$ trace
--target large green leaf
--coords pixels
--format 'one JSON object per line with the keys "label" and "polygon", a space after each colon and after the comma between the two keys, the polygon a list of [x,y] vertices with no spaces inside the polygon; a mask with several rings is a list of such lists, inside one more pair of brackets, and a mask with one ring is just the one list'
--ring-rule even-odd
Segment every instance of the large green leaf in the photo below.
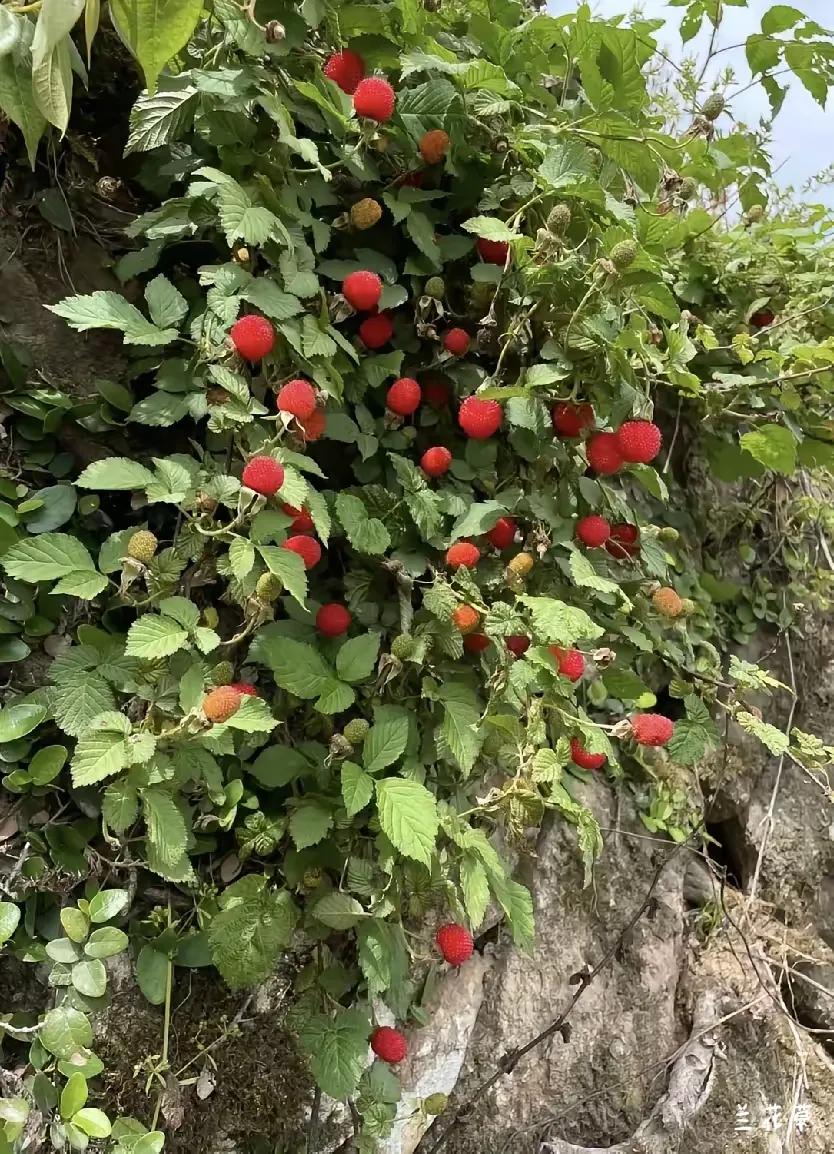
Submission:
{"label": "large green leaf", "polygon": [[95,571],[94,563],[87,550],[75,537],[60,533],[44,533],[31,540],[24,540],[13,546],[3,555],[2,564],[9,576],[32,582],[62,578],[80,571]]}
{"label": "large green leaf", "polygon": [[203,0],[110,0],[110,12],[118,31],[141,65],[149,92],[154,92],[159,75],[166,63],[179,53],[188,42],[196,27],[203,9]]}
{"label": "large green leaf", "polygon": [[270,637],[258,648],[258,659],[263,660],[270,666],[278,686],[299,697],[309,699],[319,696],[333,678],[332,672],[316,649],[307,644],[283,637]]}
{"label": "large green leaf", "polygon": [[84,9],[85,0],[43,0],[32,43],[32,82],[36,102],[45,119],[64,133],[68,126],[72,96],[72,70],[69,34]]}
{"label": "large green leaf", "polygon": [[38,704],[23,702],[11,704],[0,710],[0,744],[16,741],[30,733],[43,721],[47,714],[46,708]]}
{"label": "large green leaf", "polygon": [[744,434],[740,438],[741,448],[749,453],[768,468],[780,473],[787,474],[793,473],[796,467],[797,449],[797,440],[791,431],[783,426],[774,424],[768,424],[761,428]]}
{"label": "large green leaf", "polygon": [[541,642],[562,645],[573,645],[576,641],[586,639],[593,640],[602,636],[604,632],[583,610],[553,598],[532,596],[522,596],[521,601],[531,610],[532,628]]}
{"label": "large green leaf", "polygon": [[122,770],[127,764],[127,748],[126,736],[131,724],[120,714],[111,712],[101,715],[84,733],[78,741],[72,763],[72,783],[77,787],[94,784]]}
{"label": "large green leaf", "polygon": [[421,862],[429,868],[436,841],[438,818],[435,798],[426,787],[415,781],[399,778],[388,778],[376,782],[378,814],[381,828],[395,847],[404,855]]}
{"label": "large green leaf", "polygon": [[366,771],[376,773],[397,761],[404,753],[408,739],[408,716],[403,715],[386,717],[371,727],[364,738],[363,753],[363,760]]}
{"label": "large green leaf", "polygon": [[103,290],[99,290],[88,295],[70,297],[53,306],[47,306],[52,312],[61,317],[75,330],[81,332],[99,328],[122,331],[124,344],[155,346],[168,344],[178,336],[177,330],[172,328],[161,329],[146,319],[138,309],[117,293]]}
{"label": "large green leaf", "polygon": [[311,1069],[318,1085],[330,1097],[337,1100],[349,1098],[355,1093],[367,1060],[370,1027],[366,1016],[357,1009],[344,1010],[340,1009],[333,1018],[322,1014],[306,1016],[299,1031],[299,1039],[310,1063]]}
{"label": "large green leaf", "polygon": [[34,168],[38,144],[47,125],[47,121],[36,102],[33,88],[31,47],[34,31],[32,24],[24,17],[12,16],[5,7],[3,11],[6,21],[12,21],[15,29],[15,40],[12,49],[0,54],[0,107],[21,131],[25,142],[30,164]]}
{"label": "large green leaf", "polygon": [[266,878],[243,878],[227,888],[223,896],[223,908],[209,923],[208,938],[212,959],[223,977],[233,989],[258,984],[270,975],[281,951],[289,944],[298,914],[289,893],[267,888]]}

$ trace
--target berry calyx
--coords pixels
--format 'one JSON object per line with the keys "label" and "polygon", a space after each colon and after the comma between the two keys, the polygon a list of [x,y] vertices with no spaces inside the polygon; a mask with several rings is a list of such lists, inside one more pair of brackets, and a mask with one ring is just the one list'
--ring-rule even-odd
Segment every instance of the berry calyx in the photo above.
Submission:
{"label": "berry calyx", "polygon": [[311,569],[321,560],[322,552],[320,543],[313,537],[306,535],[297,535],[290,537],[282,543],[282,547],[300,556],[307,570]]}
{"label": "berry calyx", "polygon": [[480,621],[480,615],[475,608],[467,604],[461,604],[456,607],[452,614],[452,621],[461,634],[468,634],[474,631],[477,627]]}
{"label": "berry calyx", "polygon": [[474,941],[472,935],[462,924],[450,923],[439,928],[436,935],[436,944],[445,961],[449,964],[456,967],[462,965],[471,958],[474,950]]}
{"label": "berry calyx", "polygon": [[352,205],[349,214],[350,225],[357,230],[364,231],[374,226],[381,218],[383,210],[380,204],[374,198],[366,197]]}
{"label": "berry calyx", "polygon": [[371,1035],[370,1042],[371,1049],[381,1059],[390,1064],[397,1064],[405,1058],[408,1050],[406,1038],[401,1032],[391,1027],[383,1026],[375,1029]]}
{"label": "berry calyx", "polygon": [[602,474],[614,474],[622,467],[624,460],[617,436],[611,432],[601,432],[593,435],[589,438],[586,449],[589,466],[596,472]]}
{"label": "berry calyx", "polygon": [[637,526],[627,523],[618,523],[612,526],[610,538],[605,542],[605,548],[610,555],[616,558],[621,559],[639,554],[640,550],[639,542],[640,532]]}
{"label": "berry calyx", "polygon": [[501,241],[489,240],[485,238],[478,238],[476,245],[478,253],[485,262],[503,266],[505,265],[509,251],[509,242]]}
{"label": "berry calyx", "polygon": [[407,660],[412,657],[416,649],[417,644],[413,636],[409,634],[400,634],[391,641],[390,651],[391,655],[401,661]]}
{"label": "berry calyx", "polygon": [[595,414],[592,406],[586,403],[575,405],[568,403],[559,403],[554,406],[551,415],[554,431],[563,437],[570,438],[579,438],[586,429],[593,425],[595,418]]}
{"label": "berry calyx", "polygon": [[576,537],[585,545],[592,548],[604,545],[611,535],[611,526],[607,519],[599,515],[589,515],[580,519],[575,526]]}
{"label": "berry calyx", "polygon": [[684,613],[683,601],[675,590],[670,587],[661,587],[654,592],[652,602],[655,609],[661,616],[671,619],[675,619]]}
{"label": "berry calyx", "polygon": [[369,77],[359,81],[353,93],[353,105],[356,115],[379,122],[386,122],[392,118],[396,102],[396,95],[391,85],[383,77]]}
{"label": "berry calyx", "polygon": [[325,75],[339,86],[347,95],[353,95],[359,83],[365,75],[365,65],[361,56],[348,49],[332,54],[328,59],[323,70]]}
{"label": "berry calyx", "polygon": [[394,333],[393,320],[385,313],[380,313],[364,319],[359,327],[359,337],[367,348],[374,350],[382,347],[390,341]]}
{"label": "berry calyx", "polygon": [[274,458],[266,456],[255,456],[249,460],[243,470],[242,475],[242,482],[244,486],[264,496],[272,496],[281,488],[284,482],[285,474],[283,466]]}
{"label": "berry calyx", "polygon": [[312,415],[317,406],[317,396],[315,390],[309,382],[300,378],[289,381],[277,393],[277,406],[279,411],[286,412],[300,419],[307,419]]}
{"label": "berry calyx", "polygon": [[153,558],[158,546],[158,540],[154,534],[148,530],[138,530],[128,540],[126,551],[128,556],[144,564],[148,564]]}
{"label": "berry calyx", "polygon": [[223,723],[236,713],[241,703],[241,694],[229,684],[212,689],[205,697],[203,701],[203,712],[207,719],[213,723]]}
{"label": "berry calyx", "polygon": [[364,718],[354,718],[345,725],[343,732],[343,736],[350,744],[354,748],[362,744],[366,735],[369,731],[370,727],[370,723]]}
{"label": "berry calyx", "polygon": [[531,639],[523,635],[510,635],[505,638],[505,642],[507,649],[517,657],[523,656],[531,646]]}
{"label": "berry calyx", "polygon": [[401,416],[408,416],[414,413],[420,405],[422,394],[421,387],[414,378],[403,377],[395,381],[389,388],[386,399],[387,408],[392,412]]}
{"label": "berry calyx", "polygon": [[572,648],[566,649],[551,644],[549,651],[558,665],[560,673],[572,682],[578,681],[582,676],[585,670],[585,658],[581,652]]}
{"label": "berry calyx", "polygon": [[461,405],[458,415],[458,423],[463,432],[470,438],[480,440],[487,439],[496,433],[500,429],[503,417],[503,412],[498,401],[481,399],[476,396],[470,396],[465,399]]}
{"label": "berry calyx", "polygon": [[443,446],[435,446],[426,450],[421,457],[420,466],[424,473],[431,478],[437,478],[445,474],[450,467],[453,459],[450,450]]}
{"label": "berry calyx", "polygon": [[616,438],[624,461],[638,463],[649,463],[656,457],[660,450],[662,443],[662,434],[660,428],[651,421],[634,420],[626,422],[617,430]]}
{"label": "berry calyx", "polygon": [[352,622],[352,616],[349,610],[343,605],[339,603],[331,603],[321,606],[316,615],[316,628],[323,636],[333,638],[340,636],[347,632]]}
{"label": "berry calyx", "polygon": [[480,560],[480,550],[472,542],[462,541],[451,546],[446,552],[446,564],[454,570],[461,568],[474,568]]}
{"label": "berry calyx", "polygon": [[369,270],[358,270],[349,274],[342,283],[342,292],[345,298],[352,307],[358,311],[369,312],[377,307],[382,293],[382,281],[377,274]]}
{"label": "berry calyx", "polygon": [[487,532],[486,537],[494,547],[500,550],[506,549],[514,543],[517,530],[516,522],[512,518],[506,517],[501,517],[492,528]]}
{"label": "berry calyx", "polygon": [[440,163],[446,155],[450,142],[448,134],[443,129],[434,129],[425,133],[420,140],[419,147],[422,158],[426,163],[431,165]]}
{"label": "berry calyx", "polygon": [[325,432],[326,428],[326,411],[322,408],[317,408],[309,418],[305,419],[300,419],[299,423],[305,442],[313,442],[319,440]]}
{"label": "berry calyx", "polygon": [[275,343],[275,331],[272,324],[263,316],[251,314],[241,318],[231,327],[230,336],[235,350],[242,358],[252,363],[259,361],[271,352]]}
{"label": "berry calyx", "polygon": [[311,515],[305,508],[298,509],[286,503],[282,503],[281,508],[286,515],[293,518],[290,529],[294,534],[310,533],[314,531],[314,523]]}
{"label": "berry calyx", "polygon": [[572,761],[581,768],[588,770],[596,770],[601,768],[606,763],[607,759],[606,754],[595,753],[591,753],[585,750],[580,738],[572,737],[570,744]]}
{"label": "berry calyx", "polygon": [[258,578],[255,589],[257,597],[262,601],[269,604],[274,602],[281,594],[283,590],[283,583],[280,577],[275,574],[269,572],[263,574]]}
{"label": "berry calyx", "polygon": [[443,345],[447,352],[457,357],[461,357],[467,354],[470,347],[471,341],[470,337],[466,330],[460,327],[454,327],[446,332],[443,338]]}
{"label": "berry calyx", "polygon": [[673,721],[661,714],[646,713],[634,715],[630,722],[632,735],[637,744],[653,747],[665,746],[671,739],[674,733],[674,725]]}

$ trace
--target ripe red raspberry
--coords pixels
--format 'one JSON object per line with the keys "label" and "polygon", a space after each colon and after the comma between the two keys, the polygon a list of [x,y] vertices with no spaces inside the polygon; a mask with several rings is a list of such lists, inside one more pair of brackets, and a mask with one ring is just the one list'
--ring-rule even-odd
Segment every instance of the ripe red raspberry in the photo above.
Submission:
{"label": "ripe red raspberry", "polygon": [[283,466],[272,457],[260,455],[251,458],[244,468],[242,474],[242,484],[252,490],[264,496],[272,496],[280,489],[284,482],[285,472]]}
{"label": "ripe red raspberry", "polygon": [[353,94],[353,104],[356,115],[379,122],[389,121],[393,115],[396,101],[396,96],[393,88],[384,78],[375,76],[360,80]]}
{"label": "ripe red raspberry", "polygon": [[591,436],[587,443],[587,455],[589,466],[596,472],[602,474],[614,474],[623,466],[623,458],[618,439],[615,433],[607,432],[601,432]]}
{"label": "ripe red raspberry", "polygon": [[352,95],[365,74],[365,65],[363,59],[356,53],[350,50],[344,50],[330,55],[324,67],[324,74],[338,85],[345,93]]}
{"label": "ripe red raspberry", "polygon": [[203,712],[207,719],[214,723],[223,723],[236,713],[241,703],[241,694],[230,685],[213,688],[205,697],[203,701]]}
{"label": "ripe red raspberry", "polygon": [[395,381],[388,390],[386,401],[387,407],[391,412],[401,416],[408,416],[414,413],[420,405],[422,394],[421,388],[417,381],[412,378],[404,377]]}
{"label": "ripe red raspberry", "polygon": [[553,645],[549,647],[549,651],[556,661],[561,674],[573,682],[579,681],[585,670],[585,658],[581,652],[572,648],[566,649]]}
{"label": "ripe red raspberry", "polygon": [[628,462],[649,463],[656,457],[660,450],[662,443],[662,433],[658,426],[652,422],[635,420],[626,422],[617,431],[616,436],[623,459]]}
{"label": "ripe red raspberry", "polygon": [[345,298],[352,307],[358,311],[368,312],[376,308],[380,299],[382,291],[382,283],[380,277],[375,273],[369,270],[359,270],[347,275],[342,284],[342,292]]}
{"label": "ripe red raspberry", "polygon": [[462,924],[450,923],[439,928],[436,935],[436,943],[445,961],[455,967],[463,965],[472,956],[474,948],[473,936]]}
{"label": "ripe red raspberry", "polygon": [[617,523],[611,527],[611,535],[604,545],[611,556],[620,559],[639,554],[640,549],[639,544],[640,531],[637,526],[627,523]]}
{"label": "ripe red raspberry", "polygon": [[589,515],[582,518],[577,522],[575,531],[578,539],[584,544],[590,547],[599,547],[605,544],[611,534],[611,525],[604,517],[597,515]]}
{"label": "ripe red raspberry", "polygon": [[446,562],[449,567],[455,570],[462,567],[473,568],[478,564],[481,555],[479,549],[472,542],[462,541],[451,546],[446,553]]}
{"label": "ripe red raspberry", "polygon": [[408,1047],[405,1036],[399,1031],[390,1027],[382,1026],[375,1029],[371,1035],[370,1044],[374,1053],[384,1061],[390,1064],[396,1064],[402,1061],[406,1056]]}
{"label": "ripe red raspberry", "polygon": [[359,326],[359,336],[366,347],[373,350],[381,348],[391,340],[394,332],[394,325],[388,313],[380,313],[366,318]]}
{"label": "ripe red raspberry", "polygon": [[531,644],[531,639],[523,635],[510,635],[505,638],[505,642],[508,649],[517,657],[523,656],[529,648]]}
{"label": "ripe red raspberry", "polygon": [[468,634],[474,631],[477,627],[480,621],[480,615],[475,608],[467,604],[463,604],[456,607],[452,614],[452,620],[458,630],[463,634]]}
{"label": "ripe red raspberry", "polygon": [[434,478],[444,475],[450,467],[452,460],[452,454],[448,449],[442,446],[435,446],[425,451],[420,460],[420,466],[427,476]]}
{"label": "ripe red raspberry", "polygon": [[589,404],[574,405],[569,403],[559,403],[554,406],[551,414],[553,426],[556,433],[567,438],[579,438],[587,428],[593,425],[595,418],[593,407]]}
{"label": "ripe red raspberry", "polygon": [[450,399],[450,386],[448,380],[438,374],[430,374],[425,377],[422,383],[423,397],[425,402],[434,410],[438,410],[448,407]]}
{"label": "ripe red raspberry", "polygon": [[419,171],[412,171],[399,174],[392,183],[395,188],[408,187],[421,188],[423,185],[423,173]]}
{"label": "ripe red raspberry", "polygon": [[237,692],[240,696],[258,696],[257,690],[255,686],[249,683],[232,683],[229,687]]}
{"label": "ripe red raspberry", "polygon": [[313,442],[319,440],[325,432],[326,426],[326,414],[324,409],[318,407],[311,416],[305,420],[300,420],[299,423],[306,442]]}
{"label": "ripe red raspberry", "polygon": [[631,732],[635,741],[641,745],[656,747],[665,746],[670,740],[674,733],[674,723],[668,718],[660,714],[647,713],[638,714],[631,718]]}
{"label": "ripe red raspberry", "polygon": [[583,769],[592,770],[600,769],[606,762],[607,758],[605,754],[598,754],[587,752],[584,747],[581,741],[578,737],[573,737],[570,744],[572,762]]}
{"label": "ripe red raspberry", "polygon": [[490,640],[486,635],[478,633],[471,633],[464,636],[463,642],[464,648],[467,652],[476,653],[483,653],[491,644]]}
{"label": "ripe red raspberry", "polygon": [[281,509],[287,515],[293,518],[292,524],[290,526],[291,531],[296,534],[306,534],[314,531],[314,522],[309,512],[304,508],[298,509],[288,504],[282,504]]}
{"label": "ripe red raspberry", "polygon": [[275,339],[275,332],[271,323],[262,316],[253,314],[242,317],[233,326],[230,332],[230,336],[236,351],[241,357],[250,362],[257,362],[270,353],[274,347]]}
{"label": "ripe red raspberry", "polygon": [[752,314],[750,318],[750,325],[757,329],[768,327],[773,324],[775,317],[772,311],[765,309]]}
{"label": "ripe red raspberry", "polygon": [[321,560],[322,552],[320,543],[313,537],[306,535],[295,535],[283,542],[282,547],[300,556],[307,570],[312,568]]}
{"label": "ripe red raspberry", "polygon": [[419,145],[420,152],[425,162],[431,165],[440,163],[446,155],[450,142],[448,134],[443,129],[435,129],[427,132],[422,136]]}
{"label": "ripe red raspberry", "polygon": [[462,357],[468,352],[471,342],[469,334],[462,328],[458,327],[454,327],[445,334],[443,340],[444,349],[456,357]]}
{"label": "ripe red raspberry", "polygon": [[483,238],[478,238],[476,246],[479,254],[484,261],[498,265],[505,266],[509,248],[509,243],[505,241],[496,241]]}
{"label": "ripe red raspberry", "polygon": [[316,617],[316,627],[323,636],[332,638],[340,636],[349,630],[352,620],[352,615],[345,606],[339,603],[330,603],[322,606],[318,611]]}
{"label": "ripe red raspberry", "polygon": [[308,419],[316,409],[317,401],[316,392],[310,383],[302,379],[295,379],[290,381],[281,388],[277,395],[277,406],[279,411],[286,412],[300,419]]}
{"label": "ripe red raspberry", "polygon": [[458,416],[458,423],[465,434],[469,437],[475,439],[487,439],[498,431],[502,423],[503,413],[500,405],[497,401],[480,399],[476,396],[469,396],[461,404]]}
{"label": "ripe red raspberry", "polygon": [[494,527],[488,531],[486,535],[491,544],[500,550],[504,550],[514,543],[517,527],[516,523],[512,518],[506,517],[501,517],[496,523]]}

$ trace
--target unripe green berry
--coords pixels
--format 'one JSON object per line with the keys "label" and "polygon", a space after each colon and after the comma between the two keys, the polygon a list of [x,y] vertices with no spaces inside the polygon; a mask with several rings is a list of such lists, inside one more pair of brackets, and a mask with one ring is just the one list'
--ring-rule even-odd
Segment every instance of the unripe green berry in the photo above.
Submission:
{"label": "unripe green berry", "polygon": [[426,1114],[435,1116],[441,1114],[447,1109],[448,1103],[448,1097],[445,1093],[438,1092],[430,1095],[425,1098],[422,1103],[423,1108]]}
{"label": "unripe green berry", "polygon": [[445,293],[445,283],[442,277],[436,276],[432,276],[426,282],[424,288],[425,295],[437,300],[443,299]]}
{"label": "unripe green berry", "polygon": [[685,177],[681,182],[679,193],[682,200],[689,200],[695,196],[698,187],[697,182],[693,177]]}
{"label": "unripe green berry", "polygon": [[564,204],[557,204],[551,211],[547,219],[547,227],[550,233],[556,235],[562,234],[569,227],[571,220],[571,211],[568,205]]}
{"label": "unripe green berry", "polygon": [[635,241],[631,240],[625,240],[616,244],[612,250],[610,256],[612,262],[618,270],[622,270],[630,266],[636,258],[638,251],[638,247]]}
{"label": "unripe green berry", "polygon": [[400,660],[407,660],[413,655],[416,645],[414,638],[408,634],[401,634],[392,641],[390,651],[392,655]]}
{"label": "unripe green berry", "polygon": [[726,107],[726,103],[724,97],[718,93],[713,93],[707,98],[702,107],[701,112],[705,119],[711,121],[715,121],[722,113]]}
{"label": "unripe green berry", "polygon": [[680,536],[679,531],[675,528],[671,526],[665,526],[660,529],[658,533],[658,540],[667,543],[674,543],[678,541]]}
{"label": "unripe green berry", "polygon": [[283,583],[277,575],[270,572],[261,575],[256,584],[256,594],[260,600],[269,603],[274,602],[280,595],[283,589]]}
{"label": "unripe green berry", "polygon": [[210,676],[211,683],[216,686],[221,686],[230,684],[234,676],[234,665],[229,661],[220,661],[212,668]]}
{"label": "unripe green berry", "polygon": [[139,530],[130,537],[127,546],[127,555],[136,560],[146,564],[152,560],[158,546],[158,541],[155,535],[147,530]]}
{"label": "unripe green berry", "polygon": [[361,745],[370,728],[369,722],[363,718],[354,718],[345,725],[343,732],[343,736],[353,748]]}

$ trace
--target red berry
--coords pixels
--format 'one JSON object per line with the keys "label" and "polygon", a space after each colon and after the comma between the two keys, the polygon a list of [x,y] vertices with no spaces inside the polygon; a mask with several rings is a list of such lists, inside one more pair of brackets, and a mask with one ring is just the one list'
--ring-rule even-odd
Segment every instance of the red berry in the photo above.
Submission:
{"label": "red berry", "polygon": [[399,174],[392,183],[395,188],[408,187],[421,188],[423,184],[423,174],[419,171],[412,171]]}
{"label": "red berry", "polygon": [[481,555],[479,549],[472,542],[462,541],[451,546],[446,553],[446,562],[449,567],[455,570],[462,567],[473,568],[478,564]]}
{"label": "red berry", "polygon": [[470,396],[465,399],[461,405],[458,416],[458,423],[465,434],[469,437],[475,439],[487,439],[497,432],[501,426],[503,415],[501,407],[497,401],[480,399],[476,396]]}
{"label": "red berry", "polygon": [[321,544],[314,538],[307,535],[295,535],[283,542],[282,547],[297,554],[302,559],[305,569],[310,570],[320,561],[322,554]]}
{"label": "red berry", "polygon": [[585,670],[585,658],[581,652],[575,649],[566,649],[553,645],[549,647],[549,651],[556,661],[559,668],[560,673],[573,682],[579,681]]}
{"label": "red berry", "polygon": [[775,318],[774,314],[769,310],[761,310],[751,315],[750,320],[751,326],[758,329],[771,326]]}
{"label": "red berry", "polygon": [[297,509],[288,504],[282,504],[281,508],[284,513],[293,518],[290,528],[294,534],[306,534],[314,531],[314,522],[309,512],[305,509]]}
{"label": "red berry", "polygon": [[576,525],[576,536],[584,544],[590,547],[599,547],[605,544],[611,534],[611,527],[607,519],[598,515],[589,515],[580,519]]}
{"label": "red berry", "polygon": [[463,645],[465,650],[472,653],[481,653],[485,651],[491,643],[489,638],[486,635],[478,633],[471,633],[464,636],[463,641]]}
{"label": "red berry", "polygon": [[512,518],[506,517],[501,517],[494,526],[486,535],[491,544],[500,550],[504,550],[514,543],[517,527],[516,523]]}
{"label": "red berry", "polygon": [[452,454],[448,449],[442,446],[435,446],[425,451],[421,458],[420,465],[426,475],[433,478],[440,477],[448,471],[452,461]]}
{"label": "red berry", "polygon": [[400,416],[408,416],[414,413],[420,405],[422,394],[421,388],[417,381],[412,378],[404,377],[395,381],[388,390],[386,401],[388,410]]}
{"label": "red berry", "polygon": [[616,434],[618,443],[623,459],[628,462],[649,463],[656,457],[660,450],[662,443],[662,433],[658,426],[652,422],[635,420],[626,422],[620,427]]}
{"label": "red berry", "polygon": [[445,334],[443,340],[444,349],[456,357],[463,357],[468,351],[471,343],[469,334],[462,328],[458,327],[454,327]]}
{"label": "red berry", "polygon": [[658,747],[666,745],[674,734],[674,723],[668,718],[660,714],[647,713],[638,714],[631,718],[631,732],[634,739],[638,744],[647,746]]}
{"label": "red berry", "polygon": [[353,94],[353,106],[357,115],[374,121],[383,122],[390,120],[394,112],[396,97],[393,87],[382,77],[369,77],[359,81]]}
{"label": "red berry", "polygon": [[275,339],[275,332],[271,323],[264,317],[257,315],[248,315],[239,319],[233,326],[230,332],[231,339],[236,351],[241,357],[250,362],[257,362],[270,353],[274,347]]}
{"label": "red berry", "polygon": [[609,432],[600,432],[591,436],[587,443],[587,455],[589,466],[596,472],[602,474],[613,474],[621,468],[624,460],[616,434]]}
{"label": "red berry", "polygon": [[324,433],[326,428],[326,414],[324,409],[318,408],[314,412],[308,419],[299,421],[304,437],[305,441],[311,442],[319,440]]}
{"label": "red berry", "polygon": [[370,1044],[374,1053],[384,1061],[390,1064],[400,1063],[405,1057],[408,1049],[406,1038],[401,1032],[391,1027],[382,1026],[375,1029],[371,1035]]}
{"label": "red berry", "polygon": [[445,961],[453,966],[461,966],[472,956],[474,948],[473,936],[462,924],[450,923],[439,928],[436,935],[436,943]]}
{"label": "red berry", "polygon": [[423,397],[425,402],[434,410],[438,410],[448,407],[450,399],[450,389],[449,382],[442,376],[432,374],[424,379],[422,383]]}
{"label": "red berry", "polygon": [[484,261],[498,265],[505,266],[509,248],[509,243],[505,241],[496,241],[483,238],[478,238],[476,246],[479,254]]}
{"label": "red berry", "polygon": [[242,473],[242,481],[243,485],[260,494],[266,496],[274,495],[283,485],[285,474],[283,466],[274,458],[267,456],[254,456],[245,466]]}
{"label": "red berry", "polygon": [[523,656],[529,648],[531,644],[531,639],[523,635],[510,635],[505,638],[505,642],[508,649],[517,657]]}
{"label": "red berry", "polygon": [[316,392],[310,383],[302,379],[294,379],[283,386],[277,394],[277,406],[280,411],[289,413],[298,418],[303,419],[309,418],[316,409],[317,401]]}
{"label": "red berry", "polygon": [[365,65],[363,59],[355,52],[347,50],[330,55],[324,67],[324,74],[338,85],[345,93],[352,95],[365,74]]}
{"label": "red berry", "polygon": [[394,325],[388,313],[380,313],[366,318],[359,326],[359,336],[368,349],[377,349],[382,347],[390,341],[394,332]]}
{"label": "red berry", "polygon": [[593,425],[595,417],[593,407],[589,404],[574,405],[569,403],[559,403],[553,408],[551,416],[555,432],[564,437],[571,438],[579,438],[587,428]]}
{"label": "red berry", "polygon": [[639,552],[639,541],[640,533],[637,526],[627,523],[617,523],[611,527],[611,535],[605,544],[606,550],[614,557],[622,559],[628,556],[636,556]]}
{"label": "red berry", "polygon": [[352,307],[358,311],[368,312],[377,307],[382,291],[382,283],[380,277],[374,272],[367,270],[358,270],[345,277],[342,286],[342,292],[345,298]]}
{"label": "red berry", "polygon": [[352,615],[346,607],[339,603],[330,603],[322,606],[318,611],[316,617],[316,627],[323,636],[332,638],[340,636],[348,630],[352,621]]}
{"label": "red berry", "polygon": [[229,687],[236,691],[242,696],[258,696],[256,687],[254,685],[247,683],[232,683]]}
{"label": "red berry", "polygon": [[578,737],[573,737],[570,744],[571,748],[571,756],[573,763],[584,769],[591,770],[595,770],[599,769],[606,763],[607,759],[606,754],[598,754],[587,752],[584,747],[581,741]]}

